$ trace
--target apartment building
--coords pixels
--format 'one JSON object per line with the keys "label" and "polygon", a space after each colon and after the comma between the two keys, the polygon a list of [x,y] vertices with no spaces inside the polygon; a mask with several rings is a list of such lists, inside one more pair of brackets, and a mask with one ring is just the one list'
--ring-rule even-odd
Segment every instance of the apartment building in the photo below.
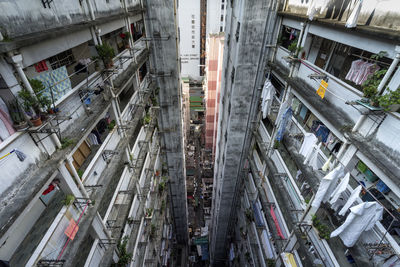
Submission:
{"label": "apartment building", "polygon": [[[181,123],[171,127],[172,119],[163,117],[161,112],[169,112],[180,123],[181,105],[176,105],[170,110],[171,102],[180,100],[177,95],[167,93],[167,73],[173,68],[175,75],[171,76],[176,86],[172,90],[178,92],[179,80],[176,75],[179,70],[176,60],[177,51],[174,4],[157,1],[34,1],[1,2],[0,29],[0,72],[1,126],[0,161],[2,168],[0,192],[0,261],[8,266],[108,266],[114,263],[125,266],[155,266],[180,265],[179,250],[174,246],[187,240],[186,210],[177,204],[177,189],[185,200],[185,185],[173,185],[180,177],[176,165],[184,153],[171,157],[172,150],[165,143],[173,145],[183,143]],[[167,34],[171,43],[164,42],[164,48],[175,56],[171,64],[157,64],[155,51]],[[161,30],[159,20],[149,21],[149,16],[158,11],[166,16],[157,16],[169,25]],[[166,141],[172,135],[175,142]],[[178,237],[175,229],[182,228]],[[184,172],[184,161],[180,167]]]}
{"label": "apartment building", "polygon": [[215,154],[216,141],[217,135],[218,119],[220,96],[222,73],[222,69],[224,45],[224,36],[223,32],[218,34],[210,34],[207,39],[207,49],[206,74],[204,83],[205,99],[206,110],[205,129],[205,147],[211,150],[213,157]]}
{"label": "apartment building", "polygon": [[[253,10],[245,0],[228,3],[225,38],[224,71],[222,80],[220,117],[215,165],[211,238],[211,261],[214,265],[226,261],[233,266],[400,266],[398,225],[399,213],[399,138],[400,118],[395,106],[385,105],[383,94],[392,99],[391,105],[399,102],[391,91],[399,92],[399,15],[394,7],[399,6],[396,1],[289,1],[252,1]],[[244,121],[236,127],[235,122],[241,118],[235,98],[246,88],[248,94],[257,95],[252,86],[259,90],[256,116],[252,114],[250,105]],[[241,64],[245,55],[258,69],[247,72]],[[244,149],[249,148],[248,154],[232,153],[236,139]],[[243,82],[243,75],[251,78],[258,74],[263,77],[250,85]],[[241,137],[237,131],[238,126],[252,133],[247,137]],[[249,59],[251,54],[244,54],[249,45],[257,58]],[[358,65],[373,69],[367,74],[354,66]],[[379,105],[366,101],[366,97],[380,100]],[[258,27],[253,24],[261,17],[265,20]],[[372,94],[368,95],[370,82],[374,82]],[[242,106],[251,101],[243,96]],[[257,43],[256,35],[264,36]],[[358,225],[350,231],[349,225]],[[249,11],[253,17],[246,17]]]}

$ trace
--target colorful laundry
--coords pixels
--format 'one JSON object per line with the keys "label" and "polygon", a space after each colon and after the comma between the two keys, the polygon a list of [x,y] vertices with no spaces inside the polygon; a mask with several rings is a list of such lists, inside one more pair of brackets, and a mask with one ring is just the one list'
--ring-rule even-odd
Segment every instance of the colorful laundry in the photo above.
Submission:
{"label": "colorful laundry", "polygon": [[33,78],[41,81],[45,88],[45,90],[43,94],[51,99],[51,94],[50,90],[52,90],[54,101],[56,101],[66,94],[66,93],[72,89],[71,84],[66,67],[63,66],[55,70],[43,73]]}

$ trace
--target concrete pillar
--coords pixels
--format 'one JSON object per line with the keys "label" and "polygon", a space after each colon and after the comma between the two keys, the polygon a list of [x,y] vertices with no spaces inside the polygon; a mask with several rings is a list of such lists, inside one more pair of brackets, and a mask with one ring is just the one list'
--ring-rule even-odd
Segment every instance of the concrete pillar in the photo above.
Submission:
{"label": "concrete pillar", "polygon": [[58,137],[54,132],[52,135],[51,133],[51,138],[57,148],[61,149],[62,145]]}
{"label": "concrete pillar", "polygon": [[62,179],[62,183],[65,183],[66,186],[72,194],[76,197],[81,197],[83,196],[73,179],[71,175],[65,165],[66,164],[61,164],[58,169],[61,175]]}
{"label": "concrete pillar", "polygon": [[5,82],[7,86],[15,96],[17,93],[21,88],[15,75],[14,74],[12,65],[11,65],[8,63],[6,61],[3,57],[0,57],[0,74]]}
{"label": "concrete pillar", "polygon": [[11,56],[11,58],[18,73],[18,74],[26,88],[35,96],[35,94],[23,70],[22,60],[22,55],[20,54],[15,55]]}
{"label": "concrete pillar", "polygon": [[102,45],[101,33],[101,29],[96,26],[95,27],[95,34],[97,38],[97,41],[99,45]]}
{"label": "concrete pillar", "polygon": [[67,161],[68,166],[72,173],[72,175],[75,181],[78,185],[79,188],[81,192],[85,198],[90,199],[90,198],[79,176],[72,162],[73,160],[72,158],[68,158]]}

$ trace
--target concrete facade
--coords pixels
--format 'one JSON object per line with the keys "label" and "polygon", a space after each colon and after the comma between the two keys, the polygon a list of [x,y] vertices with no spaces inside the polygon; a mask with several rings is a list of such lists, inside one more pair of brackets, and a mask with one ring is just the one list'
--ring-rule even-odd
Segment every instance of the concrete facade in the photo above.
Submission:
{"label": "concrete facade", "polygon": [[188,234],[186,190],[183,130],[183,121],[181,111],[181,101],[182,93],[180,87],[180,70],[178,62],[179,44],[177,33],[178,24],[176,14],[176,1],[146,0],[146,6],[151,7],[146,14],[146,29],[148,33],[148,37],[152,40],[150,48],[150,73],[153,77],[155,83],[160,88],[158,100],[160,105],[159,122],[159,126],[161,138],[161,150],[166,156],[166,161],[170,180],[169,187],[171,199],[171,206],[174,222],[177,241],[184,246],[188,243]]}
{"label": "concrete facade", "polygon": [[[9,135],[2,130],[0,149],[1,165],[6,171],[1,175],[0,200],[0,261],[9,261],[11,266],[32,266],[54,264],[66,266],[107,266],[113,263],[136,266],[151,262],[160,266],[173,265],[176,259],[170,256],[175,239],[168,187],[171,180],[162,166],[166,164],[160,148],[160,135],[157,129],[159,109],[157,98],[158,91],[149,71],[149,43],[145,38],[143,6],[137,1],[84,1],[73,3],[62,3],[58,1],[42,1],[32,3],[22,0],[1,4],[4,11],[0,17],[0,96],[5,103],[17,98],[22,85],[29,89],[32,85],[27,81],[65,67],[67,73],[63,79],[71,84],[69,89],[51,105],[60,111],[48,117],[40,127],[25,128]],[[107,42],[115,52],[112,69],[106,69],[99,60],[91,57],[98,56],[95,45]],[[87,73],[76,71],[76,67],[81,60],[91,58],[91,62],[87,67]],[[125,263],[121,263],[122,248],[134,256]],[[27,156],[22,162],[14,153],[8,154],[14,147]],[[123,32],[130,32],[131,36],[124,40],[120,37]],[[75,236],[68,234],[68,229],[77,231]],[[60,182],[52,189],[57,178]]]}
{"label": "concrete facade", "polygon": [[266,40],[262,34],[266,28],[267,16],[270,4],[263,1],[235,1],[232,7],[228,1],[225,37],[222,81],[217,143],[214,168],[214,186],[212,212],[211,244],[210,248],[212,265],[217,266],[224,263],[227,257],[228,243],[232,236],[233,225],[235,224],[235,209],[239,203],[238,195],[243,182],[245,163],[248,156],[252,134],[257,114],[257,110],[264,74],[264,67],[266,63],[265,50]]}

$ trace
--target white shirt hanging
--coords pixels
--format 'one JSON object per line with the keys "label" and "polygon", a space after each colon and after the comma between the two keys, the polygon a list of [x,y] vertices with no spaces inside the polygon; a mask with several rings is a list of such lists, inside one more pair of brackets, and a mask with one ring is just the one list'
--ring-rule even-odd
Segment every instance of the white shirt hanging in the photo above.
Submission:
{"label": "white shirt hanging", "polygon": [[320,162],[318,155],[319,154],[317,148],[314,152],[314,150],[310,153],[313,153],[310,158],[309,161],[308,165],[312,167],[314,169],[312,170],[317,170],[322,168],[322,162]]}
{"label": "white shirt hanging", "polygon": [[318,209],[322,201],[323,202],[327,202],[330,197],[336,186],[338,179],[344,175],[343,170],[343,169],[339,164],[339,166],[329,173],[321,180],[317,193],[316,193],[314,201],[312,203],[312,207]]}
{"label": "white shirt hanging", "polygon": [[340,215],[344,215],[347,211],[349,208],[359,196],[360,192],[361,192],[362,186],[360,185],[355,189],[354,189],[346,203],[339,212],[338,214]]}
{"label": "white shirt hanging", "polygon": [[353,28],[357,26],[357,23],[360,12],[362,5],[362,0],[357,0],[356,4],[345,25],[348,28]]}
{"label": "white shirt hanging", "polygon": [[305,157],[307,157],[312,150],[314,146],[317,142],[318,140],[316,136],[312,133],[305,133],[303,142],[301,147],[299,151],[299,153]]}
{"label": "white shirt hanging", "polygon": [[340,183],[336,188],[331,195],[331,199],[330,199],[329,203],[333,205],[334,204],[335,204],[341,195],[346,189],[348,184],[349,184],[350,174],[351,173],[347,173],[343,178]]}
{"label": "white shirt hanging", "polygon": [[354,245],[359,238],[362,232],[371,230],[374,226],[376,222],[382,219],[383,211],[383,207],[376,202],[364,202],[350,209],[351,212],[346,219],[346,220],[341,226],[331,233],[331,237],[339,236],[342,240],[345,246],[350,247],[354,246]]}
{"label": "white shirt hanging", "polygon": [[267,80],[265,81],[262,93],[262,107],[263,119],[267,118],[266,117],[270,112],[272,102],[274,94],[275,94],[275,89],[269,79],[265,79]]}

